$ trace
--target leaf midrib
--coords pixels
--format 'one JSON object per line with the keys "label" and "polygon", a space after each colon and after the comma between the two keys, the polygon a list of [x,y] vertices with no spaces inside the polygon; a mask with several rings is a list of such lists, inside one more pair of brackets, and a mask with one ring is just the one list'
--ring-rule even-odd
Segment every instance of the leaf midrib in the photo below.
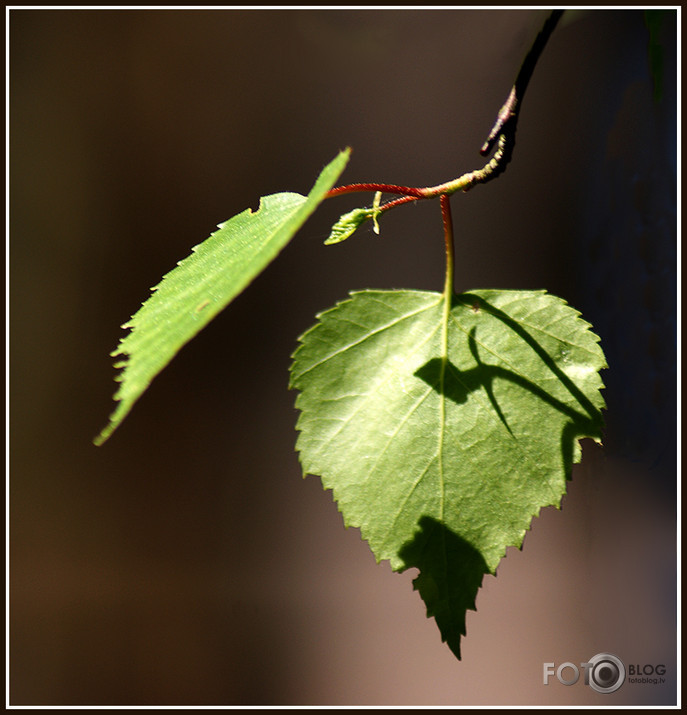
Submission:
{"label": "leaf midrib", "polygon": [[439,519],[443,524],[444,518],[445,486],[444,481],[443,448],[445,428],[446,424],[445,403],[445,378],[448,359],[448,323],[450,312],[450,297],[447,290],[443,295],[443,305],[441,331],[441,363],[439,379],[440,415],[439,441],[438,452],[438,462],[440,493],[440,498]]}
{"label": "leaf midrib", "polygon": [[[450,269],[447,268],[447,277],[443,294],[442,328],[442,350],[439,386],[440,390],[440,430],[438,450],[438,464],[440,491],[439,518],[440,523],[444,525],[445,486],[444,475],[444,437],[446,421],[445,416],[445,377],[448,360],[448,328],[452,299],[452,282],[450,278]],[[441,529],[444,577],[448,589],[449,569],[445,529]],[[449,596],[448,601],[449,607],[452,611],[452,604]]]}

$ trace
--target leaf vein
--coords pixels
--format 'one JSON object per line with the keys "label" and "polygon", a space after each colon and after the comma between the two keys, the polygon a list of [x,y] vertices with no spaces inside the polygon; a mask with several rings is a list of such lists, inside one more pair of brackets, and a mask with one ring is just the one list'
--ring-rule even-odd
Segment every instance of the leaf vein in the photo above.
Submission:
{"label": "leaf vein", "polygon": [[356,340],[340,348],[309,366],[298,375],[295,379],[299,379],[314,369],[341,354],[362,343],[380,333],[401,323],[406,320],[434,307],[436,303],[410,312],[402,315],[398,318],[375,329],[367,333]]}
{"label": "leaf vein", "polygon": [[[340,418],[342,423],[335,433],[330,435],[323,441],[322,448],[330,445],[339,435],[352,419],[367,406],[368,399],[376,393],[391,380],[397,376],[397,372],[390,369],[386,373],[383,379],[376,383],[368,393],[359,395],[359,399],[358,406],[347,416]],[[417,343],[413,350],[408,356],[409,357],[420,351],[436,334],[439,330],[439,326],[433,329],[422,342]]]}

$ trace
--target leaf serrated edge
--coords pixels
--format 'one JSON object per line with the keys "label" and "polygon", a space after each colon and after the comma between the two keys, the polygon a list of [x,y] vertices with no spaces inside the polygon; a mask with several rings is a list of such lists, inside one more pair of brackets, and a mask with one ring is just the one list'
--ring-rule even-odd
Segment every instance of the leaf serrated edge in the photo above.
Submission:
{"label": "leaf serrated edge", "polygon": [[[270,197],[261,197],[257,212],[249,208],[217,225],[219,230],[214,232],[204,241],[192,247],[190,255],[177,262],[176,267],[170,271],[152,288],[150,296],[122,327],[131,331],[120,340],[117,348],[109,356],[126,355],[130,356],[114,365],[120,371],[113,379],[120,385],[113,397],[117,404],[115,410],[111,413],[107,424],[93,440],[93,445],[100,446],[111,436],[161,370],[151,376],[140,389],[134,391],[134,397],[126,400],[126,369],[130,362],[131,351],[127,350],[127,340],[133,336],[136,327],[135,318],[153,296],[168,274],[175,270],[204,244],[219,232],[226,223],[246,214],[256,215],[263,207],[263,200]],[[301,226],[309,217],[326,197],[326,193],[334,184],[347,164],[351,154],[351,148],[347,147],[325,166],[318,176],[307,197],[301,197],[305,200],[293,213],[300,211],[315,196],[319,197],[304,215]],[[171,354],[170,361],[188,341],[187,339]],[[242,292],[256,276],[254,276],[239,289],[238,293]],[[222,310],[232,301],[234,296],[220,309]],[[283,192],[295,196],[302,196],[293,192]],[[300,225],[293,231],[291,239],[299,229]],[[268,263],[275,258],[275,254]]]}

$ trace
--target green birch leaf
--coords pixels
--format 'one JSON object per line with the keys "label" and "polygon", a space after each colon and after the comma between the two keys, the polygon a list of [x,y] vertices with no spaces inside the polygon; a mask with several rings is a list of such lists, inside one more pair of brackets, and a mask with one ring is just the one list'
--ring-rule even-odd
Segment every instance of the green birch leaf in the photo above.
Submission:
{"label": "green birch leaf", "polygon": [[601,439],[603,401],[599,371],[606,366],[598,337],[565,301],[542,292],[481,290],[453,297],[449,306],[443,294],[413,291],[362,291],[320,315],[318,323],[302,336],[291,367],[291,387],[300,391],[297,447],[305,474],[319,475],[336,500],[347,526],[359,527],[378,561],[388,558],[394,570],[420,569],[414,584],[439,627],[443,639],[459,658],[467,608],[472,610],[484,573],[493,574],[508,545],[520,546],[532,520],[544,506],[560,504],[573,463],[580,460],[579,438]]}
{"label": "green birch leaf", "polygon": [[339,219],[332,227],[329,237],[324,241],[325,245],[331,245],[342,242],[351,236],[358,228],[364,222],[374,217],[377,211],[373,208],[356,208],[340,217]]}
{"label": "green birch leaf", "polygon": [[157,374],[171,361],[175,354],[236,297],[282,250],[323,200],[342,172],[349,158],[350,150],[344,150],[324,169],[307,197],[294,193],[281,193],[262,197],[257,212],[248,209],[219,225],[219,230],[198,246],[152,289],[152,295],[123,327],[131,329],[111,356],[124,355],[128,357],[114,366],[123,369],[116,378],[121,384],[114,397],[119,403],[108,424],[94,441],[101,445],[121,422]]}

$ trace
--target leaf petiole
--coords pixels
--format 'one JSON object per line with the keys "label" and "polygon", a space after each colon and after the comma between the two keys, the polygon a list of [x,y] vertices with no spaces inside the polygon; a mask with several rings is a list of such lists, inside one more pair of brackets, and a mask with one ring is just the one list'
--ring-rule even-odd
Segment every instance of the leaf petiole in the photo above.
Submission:
{"label": "leaf petiole", "polygon": [[454,240],[452,218],[450,204],[450,199],[448,195],[441,195],[440,200],[442,215],[445,241],[446,261],[444,295],[444,299],[449,307],[453,294],[454,272]]}

